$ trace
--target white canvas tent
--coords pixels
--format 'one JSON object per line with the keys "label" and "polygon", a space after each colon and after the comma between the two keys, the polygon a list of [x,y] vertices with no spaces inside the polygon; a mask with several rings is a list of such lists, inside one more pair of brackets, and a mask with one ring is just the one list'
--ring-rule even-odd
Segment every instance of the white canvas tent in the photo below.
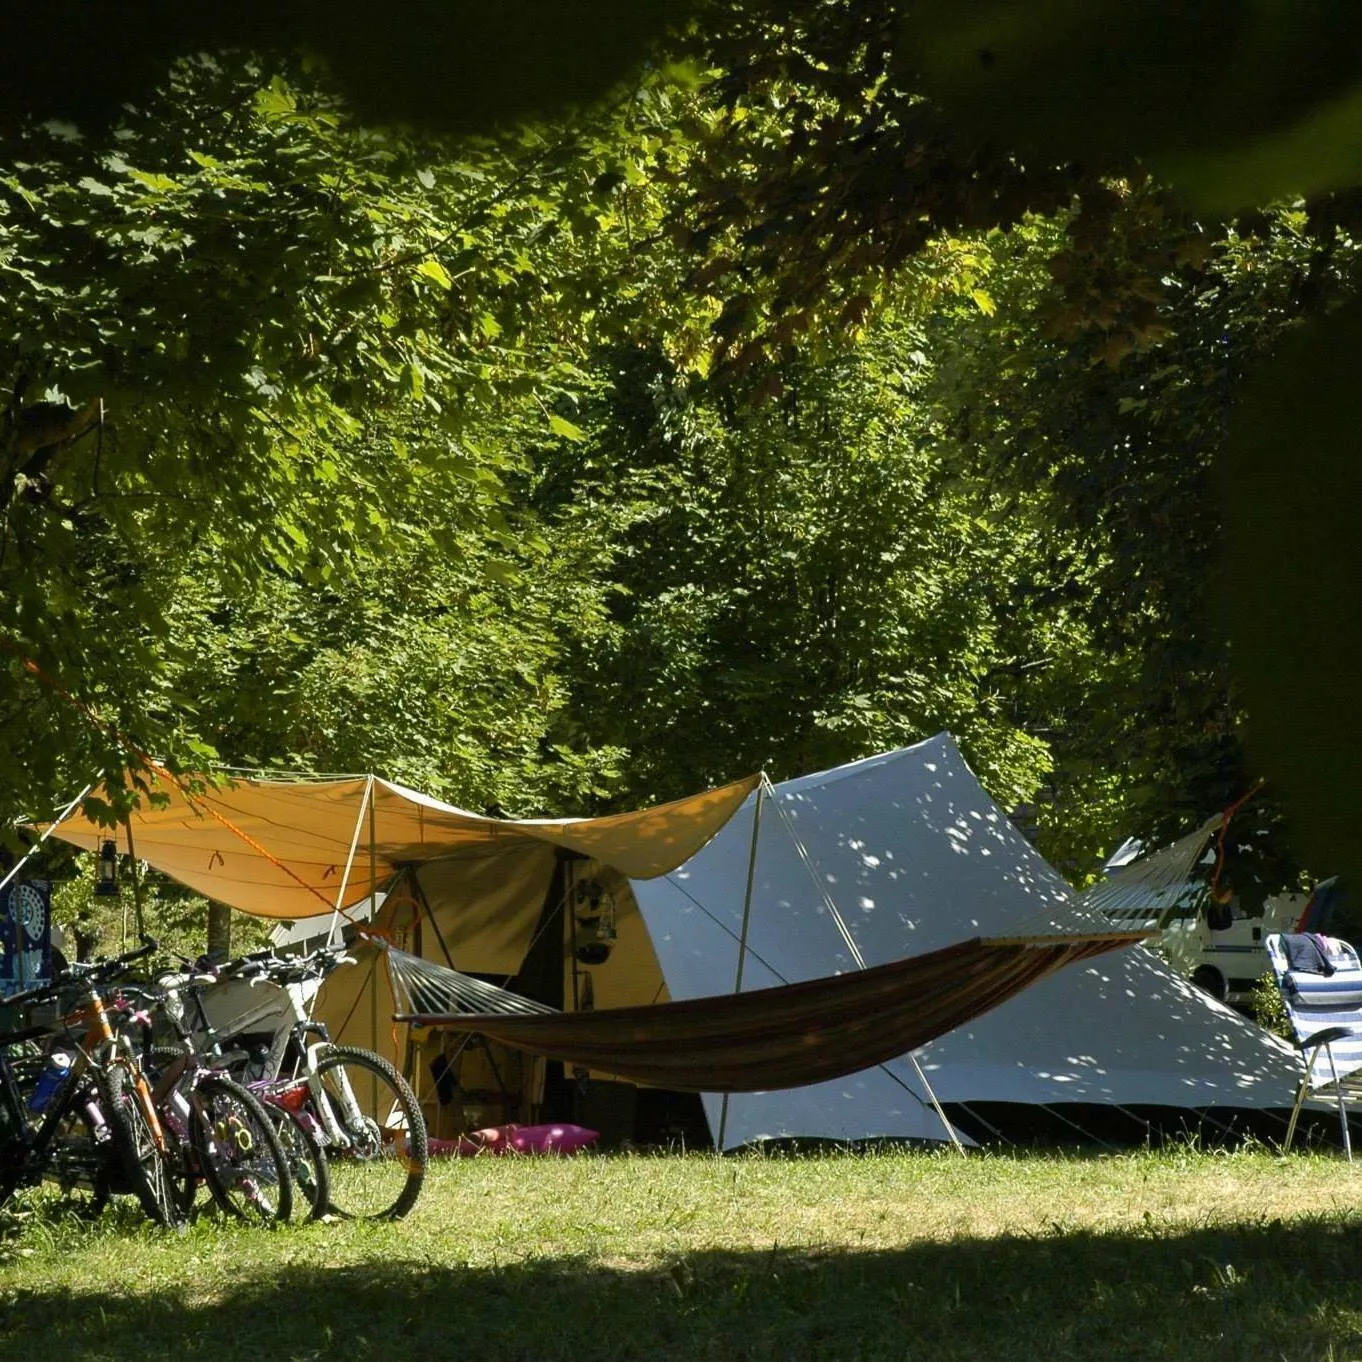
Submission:
{"label": "white canvas tent", "polygon": [[[747,989],[927,952],[971,935],[1098,931],[1102,921],[1089,913],[982,790],[948,735],[912,747],[777,785],[762,803],[743,977]],[[1137,946],[1058,973],[917,1053],[937,1097],[946,1105],[995,1102],[1208,1108],[1283,1108],[1291,1105],[1297,1069],[1286,1045],[1177,977],[1154,953]],[[708,994],[737,974],[742,898],[732,890],[746,876],[756,794],[706,847],[678,871],[633,886],[672,997]],[[803,1090],[792,1122],[785,1094],[738,1095],[705,1099],[713,1128],[724,1125],[723,1145],[814,1130],[843,1136],[897,1134],[933,1137],[932,1115],[914,1075],[892,1064],[893,1083],[882,1073]]]}
{"label": "white canvas tent", "polygon": [[[505,978],[521,972],[533,952],[560,989],[560,1005],[602,1008],[724,993],[813,978],[933,950],[971,936],[1103,930],[979,787],[949,736],[772,787],[754,779],[653,809],[606,819],[511,822],[480,818],[374,778],[317,783],[254,781],[196,793],[168,780],[165,807],[142,809],[131,824],[136,854],[209,896],[285,922],[314,916],[325,932],[331,908],[359,903],[388,885],[376,922],[402,948],[471,972]],[[771,1093],[704,1099],[713,1135],[722,1148],[769,1136],[948,1138],[928,1083],[943,1103],[1008,1102],[1271,1108],[1291,1106],[1294,1070],[1286,1047],[1178,979],[1150,953],[1136,948],[1061,972],[912,1056],[834,1082]],[[386,1051],[398,1064],[426,1064],[391,1023],[391,995],[373,949],[361,947],[359,967],[337,972],[323,991],[318,1012],[340,1039]],[[56,834],[92,849],[105,834],[76,816]],[[582,964],[577,948],[601,935],[603,904],[610,928],[606,957]]]}

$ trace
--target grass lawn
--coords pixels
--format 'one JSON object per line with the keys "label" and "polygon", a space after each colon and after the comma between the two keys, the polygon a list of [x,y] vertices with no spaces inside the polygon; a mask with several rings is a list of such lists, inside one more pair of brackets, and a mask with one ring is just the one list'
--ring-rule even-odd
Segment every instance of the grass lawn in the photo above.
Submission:
{"label": "grass lawn", "polygon": [[142,1359],[399,1362],[472,1358],[532,1362],[685,1359],[1232,1359],[1236,1362],[1362,1358],[1362,1175],[1334,1156],[1167,1152],[1091,1157],[887,1153],[802,1157],[596,1156],[559,1160],[477,1160],[437,1165],[411,1218],[398,1225],[316,1224],[273,1232],[238,1229],[206,1215],[182,1236],[155,1231],[127,1204],[90,1226],[64,1215],[48,1194],[34,1194],[0,1230],[0,1337],[6,1359]]}

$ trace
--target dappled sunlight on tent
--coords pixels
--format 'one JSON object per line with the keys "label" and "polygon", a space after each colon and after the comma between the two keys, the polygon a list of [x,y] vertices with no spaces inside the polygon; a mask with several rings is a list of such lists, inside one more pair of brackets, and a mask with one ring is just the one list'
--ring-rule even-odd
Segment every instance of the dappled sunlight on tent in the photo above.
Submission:
{"label": "dappled sunlight on tent", "polygon": [[[777,785],[763,811],[747,941],[744,989],[778,977],[793,981],[857,967],[842,927],[867,965],[935,949],[970,935],[1102,931],[1108,924],[1084,906],[985,794],[947,735],[918,745]],[[1151,952],[1138,946],[1043,980],[995,1010],[923,1048],[917,1059],[942,1102],[1090,1102],[1207,1107],[1226,1104],[1290,1107],[1292,1060],[1283,1044],[1179,978]],[[675,998],[714,992],[725,968],[734,968],[742,928],[742,896],[756,796],[681,872],[635,888]],[[667,936],[678,937],[674,890],[682,885],[690,908],[685,923],[704,921],[703,945],[675,951]],[[882,1133],[886,1120],[867,1098],[864,1134]],[[897,1080],[927,1100],[922,1083],[908,1070]],[[729,1118],[749,1100],[733,1098]]]}

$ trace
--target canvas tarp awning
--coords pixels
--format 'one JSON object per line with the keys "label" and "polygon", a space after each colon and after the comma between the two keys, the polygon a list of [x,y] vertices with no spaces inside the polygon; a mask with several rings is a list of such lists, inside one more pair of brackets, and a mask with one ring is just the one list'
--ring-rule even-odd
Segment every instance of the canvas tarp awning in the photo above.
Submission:
{"label": "canvas tarp awning", "polygon": [[[163,805],[144,804],[131,817],[132,847],[137,857],[201,894],[257,916],[287,920],[315,917],[366,899],[400,869],[450,858],[494,860],[503,877],[518,858],[505,854],[520,849],[537,868],[543,857],[533,854],[559,848],[614,866],[633,879],[647,879],[669,872],[687,861],[725,824],[759,782],[758,775],[673,802],[623,814],[588,819],[502,820],[471,813],[373,776],[316,781],[243,779],[207,786],[155,770],[149,784]],[[127,829],[109,830],[77,811],[53,829],[53,835],[91,852],[112,836],[128,851]]]}

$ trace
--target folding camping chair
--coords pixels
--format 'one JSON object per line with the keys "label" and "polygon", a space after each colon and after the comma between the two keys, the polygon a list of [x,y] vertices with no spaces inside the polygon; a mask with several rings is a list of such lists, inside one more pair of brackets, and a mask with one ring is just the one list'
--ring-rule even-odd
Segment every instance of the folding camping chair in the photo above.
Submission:
{"label": "folding camping chair", "polygon": [[1269,960],[1305,1066],[1283,1147],[1289,1151],[1305,1099],[1332,1099],[1337,1102],[1344,1148],[1350,1162],[1353,1154],[1345,1104],[1362,1099],[1362,962],[1353,946],[1339,939],[1314,937],[1312,941],[1325,947],[1332,974],[1293,967],[1282,934],[1271,934],[1265,941]]}

